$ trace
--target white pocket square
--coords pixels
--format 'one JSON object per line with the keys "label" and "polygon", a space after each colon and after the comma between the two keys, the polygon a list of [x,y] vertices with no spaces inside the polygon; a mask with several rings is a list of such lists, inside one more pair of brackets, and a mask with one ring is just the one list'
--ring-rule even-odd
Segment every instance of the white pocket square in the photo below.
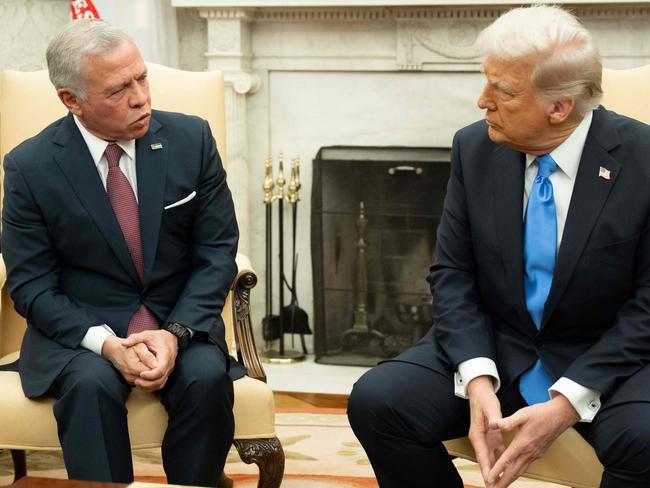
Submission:
{"label": "white pocket square", "polygon": [[179,206],[188,202],[193,199],[196,195],[196,191],[191,192],[189,195],[178,201],[168,205],[164,207],[164,210],[166,210]]}

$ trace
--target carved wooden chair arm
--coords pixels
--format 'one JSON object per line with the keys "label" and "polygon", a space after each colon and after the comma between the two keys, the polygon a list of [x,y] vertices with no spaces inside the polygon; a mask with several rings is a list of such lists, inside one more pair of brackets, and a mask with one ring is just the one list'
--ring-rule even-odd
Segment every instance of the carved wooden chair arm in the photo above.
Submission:
{"label": "carved wooden chair arm", "polygon": [[266,376],[259,357],[255,343],[250,315],[250,291],[257,283],[257,277],[248,258],[244,255],[238,253],[236,260],[238,267],[238,273],[235,279],[232,287],[233,297],[233,320],[238,360],[248,369],[248,376],[262,381],[266,382]]}

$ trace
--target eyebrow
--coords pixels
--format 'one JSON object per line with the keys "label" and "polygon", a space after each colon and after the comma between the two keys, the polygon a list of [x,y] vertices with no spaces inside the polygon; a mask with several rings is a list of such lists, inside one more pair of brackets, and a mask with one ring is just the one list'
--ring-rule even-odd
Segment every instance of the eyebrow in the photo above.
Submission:
{"label": "eyebrow", "polygon": [[[112,85],[114,86],[108,87],[105,91],[105,93],[110,95],[124,88],[129,86],[133,80],[129,80],[129,81],[118,84]],[[133,79],[138,80],[139,80],[148,75],[148,73],[147,69],[144,69],[138,76]]]}
{"label": "eyebrow", "polygon": [[116,92],[126,87],[130,83],[119,83],[121,84],[117,84],[107,87],[105,91],[107,94],[111,94]]}
{"label": "eyebrow", "polygon": [[490,81],[491,85],[495,88],[501,91],[512,94],[512,93],[516,93],[516,91],[511,85],[506,82],[501,80],[496,80],[498,81]]}

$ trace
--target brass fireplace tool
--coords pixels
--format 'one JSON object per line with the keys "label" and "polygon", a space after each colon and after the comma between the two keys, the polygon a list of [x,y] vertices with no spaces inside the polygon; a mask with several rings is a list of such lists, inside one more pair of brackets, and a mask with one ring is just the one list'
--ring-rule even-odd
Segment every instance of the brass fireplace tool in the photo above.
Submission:
{"label": "brass fireplace tool", "polygon": [[266,234],[266,250],[265,261],[266,265],[265,296],[265,314],[262,323],[263,336],[266,342],[266,349],[270,349],[270,342],[275,339],[279,338],[279,316],[272,314],[272,292],[273,288],[272,269],[272,212],[273,192],[275,184],[273,179],[272,158],[268,157],[265,162],[265,177],[263,186],[265,210]]}
{"label": "brass fireplace tool", "polygon": [[[306,353],[303,334],[311,332],[308,327],[306,313],[297,306],[295,272],[296,274],[297,257],[295,250],[296,206],[299,199],[298,192],[300,188],[299,173],[299,158],[294,158],[292,165],[288,191],[286,195],[284,188],[286,184],[284,173],[284,156],[280,153],[277,177],[273,183],[273,164],[271,156],[266,161],[266,174],[263,186],[264,196],[264,202],[266,206],[266,269],[267,277],[266,284],[267,288],[266,297],[266,315],[263,320],[263,334],[268,348],[260,354],[262,361],[274,363],[290,363],[305,360],[305,354],[298,351],[285,349],[284,338],[285,333],[300,333],[303,344],[303,349]],[[279,293],[279,315],[273,315],[272,284],[273,265],[272,260],[272,205],[274,201],[278,201]],[[292,276],[292,284],[288,285],[284,272],[284,199],[293,206],[293,248],[294,254]],[[291,305],[286,307],[284,301],[285,285],[290,288],[292,295]],[[271,349],[271,343],[276,340],[280,341],[277,349]],[[304,327],[295,327],[304,322]]]}
{"label": "brass fireplace tool", "polygon": [[301,187],[300,178],[300,159],[296,157],[292,159],[291,174],[289,182],[287,200],[292,208],[292,253],[293,257],[292,262],[292,280],[291,285],[285,282],[291,293],[291,300],[289,305],[282,308],[282,316],[284,317],[285,331],[291,333],[292,345],[292,349],[294,346],[294,335],[299,334],[301,342],[303,353],[307,354],[307,349],[304,336],[307,334],[312,334],[308,321],[308,314],[298,305],[296,278],[298,262],[298,255],[296,249],[297,223],[297,214],[298,202],[300,201],[299,192]]}

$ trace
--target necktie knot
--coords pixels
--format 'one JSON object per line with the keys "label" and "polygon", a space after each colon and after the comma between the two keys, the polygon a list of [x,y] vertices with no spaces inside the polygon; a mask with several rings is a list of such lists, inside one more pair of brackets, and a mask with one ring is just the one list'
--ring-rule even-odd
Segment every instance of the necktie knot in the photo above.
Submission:
{"label": "necktie knot", "polygon": [[558,168],[557,164],[549,154],[545,154],[537,157],[536,161],[538,165],[538,176],[542,177],[547,178]]}
{"label": "necktie knot", "polygon": [[123,152],[122,148],[118,145],[114,143],[111,143],[106,146],[105,153],[108,163],[109,169],[111,168],[118,167],[121,156]]}

